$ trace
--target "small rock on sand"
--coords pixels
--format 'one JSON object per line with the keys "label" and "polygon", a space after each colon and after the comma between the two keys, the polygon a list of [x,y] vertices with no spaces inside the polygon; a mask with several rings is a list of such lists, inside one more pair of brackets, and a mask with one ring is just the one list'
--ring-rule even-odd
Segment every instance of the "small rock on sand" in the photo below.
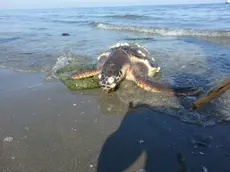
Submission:
{"label": "small rock on sand", "polygon": [[204,166],[202,166],[203,172],[208,172],[208,169]]}
{"label": "small rock on sand", "polygon": [[145,142],[143,140],[139,140],[140,145],[141,144]]}
{"label": "small rock on sand", "polygon": [[70,36],[70,34],[68,33],[62,33],[62,36]]}
{"label": "small rock on sand", "polygon": [[5,137],[3,141],[6,142],[12,142],[13,141],[13,137],[9,136],[7,137]]}
{"label": "small rock on sand", "polygon": [[204,155],[204,153],[203,152],[199,152],[200,155]]}

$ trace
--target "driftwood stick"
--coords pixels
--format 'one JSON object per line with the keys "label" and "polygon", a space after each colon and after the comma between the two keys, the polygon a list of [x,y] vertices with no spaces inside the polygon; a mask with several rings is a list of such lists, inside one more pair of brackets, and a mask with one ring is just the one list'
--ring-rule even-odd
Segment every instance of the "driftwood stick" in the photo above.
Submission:
{"label": "driftwood stick", "polygon": [[225,80],[221,83],[212,89],[205,95],[201,97],[197,100],[194,102],[192,106],[193,110],[198,110],[202,108],[207,104],[211,102],[212,100],[226,92],[229,88],[230,90],[230,78],[229,78]]}

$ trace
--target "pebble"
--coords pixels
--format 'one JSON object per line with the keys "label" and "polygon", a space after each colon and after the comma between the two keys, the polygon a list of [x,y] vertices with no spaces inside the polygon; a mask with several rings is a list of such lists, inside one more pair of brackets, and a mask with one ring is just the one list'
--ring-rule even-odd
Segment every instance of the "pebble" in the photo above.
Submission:
{"label": "pebble", "polygon": [[76,104],[73,104],[73,106],[76,106]]}
{"label": "pebble", "polygon": [[140,145],[141,144],[145,142],[143,140],[139,140]]}
{"label": "pebble", "polygon": [[111,109],[113,108],[109,107],[107,109],[109,112],[113,110]]}
{"label": "pebble", "polygon": [[94,165],[90,165],[91,169],[93,166]]}
{"label": "pebble", "polygon": [[3,141],[6,142],[12,142],[13,141],[13,137],[9,136],[7,137],[5,137]]}
{"label": "pebble", "polygon": [[204,153],[203,152],[199,152],[200,155],[204,155]]}
{"label": "pebble", "polygon": [[202,165],[203,172],[208,172],[208,171],[207,167],[203,166]]}
{"label": "pebble", "polygon": [[60,116],[60,114],[57,115]]}
{"label": "pebble", "polygon": [[16,159],[14,158],[16,157],[12,157],[12,160]]}
{"label": "pebble", "polygon": [[84,103],[84,101],[81,102]]}
{"label": "pebble", "polygon": [[48,100],[51,100],[49,97]]}
{"label": "pebble", "polygon": [[183,66],[182,65],[180,69],[183,69],[187,67],[184,65]]}
{"label": "pebble", "polygon": [[30,130],[29,127],[24,127],[25,130],[29,131]]}

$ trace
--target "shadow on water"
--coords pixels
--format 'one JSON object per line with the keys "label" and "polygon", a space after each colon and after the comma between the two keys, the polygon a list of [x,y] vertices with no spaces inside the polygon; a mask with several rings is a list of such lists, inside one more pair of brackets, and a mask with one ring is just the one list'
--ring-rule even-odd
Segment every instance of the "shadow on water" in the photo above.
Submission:
{"label": "shadow on water", "polygon": [[[209,172],[221,171],[222,172],[226,172],[230,171],[229,160],[230,162],[230,140],[229,136],[230,132],[230,127],[224,124],[213,127],[203,127],[194,125],[190,125],[182,122],[181,121],[158,112],[153,109],[151,110],[144,105],[140,105],[134,108],[130,109],[124,117],[119,128],[112,134],[108,137],[103,146],[98,161],[97,172],[120,172],[128,169],[131,171],[137,171],[141,168],[148,172],[159,171],[159,172],[174,171],[182,172],[197,171],[205,171],[206,168]],[[132,169],[133,166],[143,154],[145,161],[136,169]]]}

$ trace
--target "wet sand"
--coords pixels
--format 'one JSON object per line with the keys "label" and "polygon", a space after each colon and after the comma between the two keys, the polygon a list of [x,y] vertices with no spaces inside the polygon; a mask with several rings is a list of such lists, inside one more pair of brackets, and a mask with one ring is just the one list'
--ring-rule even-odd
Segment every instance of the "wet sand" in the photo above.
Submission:
{"label": "wet sand", "polygon": [[[227,124],[219,124],[213,127],[202,127],[184,123],[176,118],[142,107],[131,109],[125,114],[127,107],[124,105],[122,110],[116,109],[118,113],[110,113],[111,109],[106,108],[106,98],[102,98],[100,89],[83,92],[72,92],[65,88],[62,83],[57,82],[51,83],[43,81],[44,77],[42,73],[19,73],[4,69],[0,73],[0,172],[87,172],[118,172],[123,171],[134,172],[144,168],[149,172],[157,171],[161,172],[176,171],[182,172],[205,171],[206,167],[209,172],[230,172],[230,126]],[[14,137],[11,142],[3,141],[7,137]],[[118,101],[117,106],[122,107]]]}

